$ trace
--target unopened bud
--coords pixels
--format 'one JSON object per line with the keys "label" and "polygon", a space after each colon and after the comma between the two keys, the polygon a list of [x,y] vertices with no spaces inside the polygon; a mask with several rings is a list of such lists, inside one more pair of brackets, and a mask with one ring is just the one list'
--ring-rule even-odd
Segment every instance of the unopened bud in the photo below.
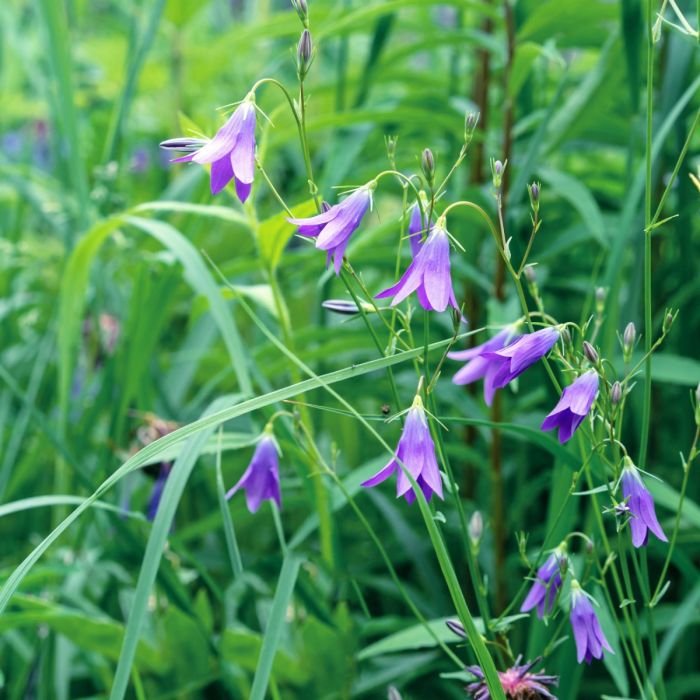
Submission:
{"label": "unopened bud", "polygon": [[398,136],[394,135],[385,135],[385,141],[387,153],[390,162],[394,162],[396,153],[398,138]]}
{"label": "unopened bud", "polygon": [[308,9],[307,0],[291,0],[292,4],[296,11],[301,21],[306,25],[308,18]]}
{"label": "unopened bud", "polygon": [[536,214],[539,210],[539,206],[540,192],[541,185],[535,182],[528,186],[528,190],[530,198],[531,207]]}
{"label": "unopened bud", "polygon": [[469,144],[471,141],[478,122],[479,115],[471,112],[465,115],[465,119],[464,140],[465,144]]}
{"label": "unopened bud", "polygon": [[599,355],[595,348],[587,341],[583,341],[583,348],[584,354],[589,361],[594,365],[598,365],[599,361]]}
{"label": "unopened bud", "polygon": [[197,150],[208,142],[204,139],[183,137],[179,137],[166,140],[159,144],[162,149],[189,153]]}
{"label": "unopened bud", "polygon": [[667,334],[670,330],[673,324],[674,320],[674,316],[670,311],[665,316],[662,329],[664,334]]}
{"label": "unopened bud", "polygon": [[615,381],[611,389],[611,401],[613,405],[619,404],[622,398],[622,387],[619,381]]}
{"label": "unopened bud", "polygon": [[570,332],[569,331],[566,327],[561,330],[560,336],[562,341],[565,346],[567,346],[571,345],[572,341]]}
{"label": "unopened bud", "polygon": [[469,535],[474,545],[478,544],[483,534],[484,524],[481,512],[477,510],[472,515],[469,522],[468,529]]}
{"label": "unopened bud", "polygon": [[402,696],[398,690],[395,686],[389,686],[387,693],[387,700],[402,700]]}
{"label": "unopened bud", "polygon": [[623,358],[626,364],[630,362],[636,339],[636,328],[634,322],[629,322],[624,330],[623,339]]}
{"label": "unopened bud", "polygon": [[304,29],[299,40],[297,51],[297,64],[299,76],[302,77],[306,75],[311,63],[313,55],[313,44],[311,34],[308,29]]}
{"label": "unopened bud", "polygon": [[605,288],[601,287],[597,287],[595,292],[596,310],[598,315],[602,314],[604,310],[605,302],[607,293]]}
{"label": "unopened bud", "polygon": [[429,148],[425,148],[422,153],[421,162],[421,167],[428,183],[432,186],[434,180],[435,166],[435,162],[433,154]]}
{"label": "unopened bud", "polygon": [[332,299],[322,301],[322,307],[337,314],[346,315],[355,315],[360,312],[357,304],[350,300]]}
{"label": "unopened bud", "polygon": [[527,265],[524,269],[524,273],[527,280],[529,284],[536,284],[537,278],[535,267],[532,265]]}
{"label": "unopened bud", "polygon": [[507,161],[505,164],[498,160],[492,160],[491,165],[493,184],[496,189],[501,190],[503,173],[507,165]]}

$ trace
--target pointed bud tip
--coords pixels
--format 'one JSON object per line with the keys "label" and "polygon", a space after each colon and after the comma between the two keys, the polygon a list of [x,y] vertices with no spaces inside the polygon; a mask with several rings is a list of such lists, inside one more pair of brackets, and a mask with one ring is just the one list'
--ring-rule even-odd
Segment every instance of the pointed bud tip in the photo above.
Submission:
{"label": "pointed bud tip", "polygon": [[597,351],[588,341],[583,341],[583,348],[584,354],[589,361],[594,365],[598,365],[599,361],[599,355]]}

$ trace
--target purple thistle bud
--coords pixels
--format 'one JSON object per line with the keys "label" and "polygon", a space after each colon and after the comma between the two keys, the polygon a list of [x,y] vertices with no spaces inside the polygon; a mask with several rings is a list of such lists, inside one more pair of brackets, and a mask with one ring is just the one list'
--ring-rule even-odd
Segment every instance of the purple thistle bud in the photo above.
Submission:
{"label": "purple thistle bud", "polygon": [[583,341],[583,351],[585,356],[592,364],[597,366],[599,362],[599,355],[595,348],[587,341]]}
{"label": "purple thistle bud", "polygon": [[254,178],[255,166],[255,138],[256,116],[253,96],[249,95],[237,108],[225,124],[217,131],[216,135],[197,150],[184,156],[174,159],[173,162],[194,162],[200,164],[211,164],[210,183],[212,195],[219,194],[233,179],[239,200],[243,203],[249,196]]}
{"label": "purple thistle bud", "polygon": [[[527,699],[556,700],[547,686],[557,686],[559,680],[557,676],[540,673],[531,673],[531,669],[541,663],[543,658],[539,657],[530,662],[521,665],[522,654],[515,659],[515,665],[497,674],[506,697],[510,700],[523,700]],[[491,695],[484,674],[479,666],[469,666],[466,670],[474,676],[475,680],[467,684],[467,691],[474,700],[491,700]]]}
{"label": "purple thistle bud", "polygon": [[416,396],[412,405],[407,414],[401,438],[399,440],[395,456],[375,475],[361,484],[365,487],[373,487],[387,479],[395,472],[397,473],[397,498],[403,495],[410,504],[415,500],[415,494],[407,476],[397,460],[408,470],[429,502],[434,492],[441,499],[443,499],[442,482],[435,454],[435,449],[420,395]]}
{"label": "purple thistle bud", "polygon": [[447,231],[439,220],[430,230],[427,238],[397,284],[377,294],[375,298],[384,298],[394,296],[390,306],[395,306],[415,291],[422,307],[428,310],[444,311],[448,305],[458,308],[453,289],[450,268],[450,245]]}
{"label": "purple thistle bud", "polygon": [[570,618],[577,650],[577,659],[579,663],[585,661],[589,665],[593,658],[599,659],[603,658],[603,649],[614,653],[603,633],[591,602],[575,579],[572,584]]}
{"label": "purple thistle bud", "polygon": [[277,443],[271,434],[265,433],[256,448],[248,467],[236,485],[227,492],[226,498],[230,499],[241,487],[246,491],[246,500],[248,509],[251,513],[255,513],[263,500],[274,500],[279,508],[281,508],[281,499],[279,475],[279,460]]}
{"label": "purple thistle bud", "polygon": [[345,250],[353,233],[357,230],[365,214],[370,207],[372,198],[371,193],[375,183],[368,183],[353,192],[343,200],[326,211],[314,216],[305,218],[287,218],[289,222],[297,226],[299,235],[316,238],[316,248],[327,251],[327,266],[333,257],[335,273],[339,274]]}
{"label": "purple thistle bud", "polygon": [[667,543],[667,538],[657,519],[653,497],[646,487],[638,470],[629,457],[625,457],[621,480],[622,494],[626,501],[632,516],[629,521],[633,545],[638,548],[647,544],[649,530],[660,540]]}
{"label": "purple thistle bud", "polygon": [[538,616],[541,620],[545,614],[549,615],[552,611],[556,599],[563,582],[562,569],[566,563],[566,544],[562,543],[553,551],[542,566],[538,569],[536,578],[520,608],[521,612],[528,612],[536,607]]}
{"label": "purple thistle bud", "polygon": [[569,386],[565,387],[563,393],[554,409],[547,416],[542,424],[541,429],[545,431],[559,428],[558,439],[563,444],[570,439],[588,414],[596,398],[598,392],[599,376],[595,370],[589,370],[580,376]]}
{"label": "purple thistle bud", "polygon": [[[502,330],[494,337],[482,344],[466,350],[447,353],[450,359],[468,362],[454,376],[452,380],[454,384],[461,385],[469,384],[482,378],[488,377],[499,368],[501,363],[486,354],[492,351],[501,349],[520,335],[518,331],[518,324],[511,324]],[[491,405],[496,390],[489,381],[484,381],[484,398],[487,405]]]}
{"label": "purple thistle bud", "polygon": [[559,328],[549,327],[532,333],[521,336],[502,349],[485,353],[485,357],[493,363],[492,371],[488,372],[485,378],[485,392],[491,392],[506,385],[547,354],[555,344],[560,335]]}

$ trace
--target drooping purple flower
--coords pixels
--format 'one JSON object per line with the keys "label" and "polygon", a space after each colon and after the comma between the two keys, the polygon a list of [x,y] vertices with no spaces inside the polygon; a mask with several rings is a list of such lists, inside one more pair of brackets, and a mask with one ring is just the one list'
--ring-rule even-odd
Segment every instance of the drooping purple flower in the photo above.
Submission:
{"label": "drooping purple flower", "polygon": [[588,414],[597,396],[599,383],[598,373],[594,370],[589,370],[580,376],[569,386],[565,387],[563,393],[554,409],[550,412],[541,425],[541,429],[545,431],[558,428],[558,441],[563,444],[570,439]]}
{"label": "drooping purple flower", "polygon": [[254,178],[255,166],[255,138],[256,116],[253,96],[248,96],[236,109],[224,125],[219,129],[214,137],[195,151],[175,159],[172,162],[193,162],[201,164],[211,164],[210,184],[212,194],[215,195],[222,191],[231,180],[235,181],[236,192],[241,202],[245,202],[249,196]]}
{"label": "drooping purple flower", "polygon": [[560,331],[552,326],[538,331],[521,336],[502,349],[484,353],[484,357],[494,364],[492,369],[485,378],[485,391],[490,393],[496,389],[504,387],[523,372],[549,352],[559,337]]}
{"label": "drooping purple flower", "polygon": [[258,444],[248,467],[236,485],[227,492],[226,498],[230,499],[241,487],[246,491],[246,500],[248,509],[251,513],[255,513],[263,500],[274,500],[279,508],[281,508],[281,499],[279,475],[279,460],[277,443],[271,434],[265,434]]}
{"label": "drooping purple flower", "polygon": [[577,652],[577,660],[580,664],[584,660],[589,665],[593,658],[599,659],[603,658],[603,649],[614,653],[603,633],[600,624],[590,600],[587,595],[581,588],[576,580],[572,581],[570,619],[573,631]]}
{"label": "drooping purple flower", "polygon": [[[465,365],[453,376],[452,383],[459,385],[465,385],[491,375],[500,366],[500,362],[486,355],[489,352],[502,349],[508,343],[519,336],[518,324],[512,324],[503,329],[491,339],[482,344],[466,350],[447,353],[449,358],[460,361],[466,361]],[[493,400],[495,389],[490,382],[484,381],[484,396],[486,404],[490,406]]]}
{"label": "drooping purple flower", "polygon": [[298,227],[298,233],[303,236],[316,238],[316,248],[327,251],[327,266],[333,256],[335,273],[339,274],[344,254],[351,237],[360,224],[371,205],[374,183],[369,183],[357,189],[342,201],[317,215],[305,218],[288,218],[287,220]]}
{"label": "drooping purple flower", "polygon": [[[423,243],[422,236],[427,227],[423,225],[423,220],[421,212],[421,208],[417,201],[409,208],[409,214],[408,237],[411,249],[412,257],[415,258]],[[427,211],[427,200],[421,191],[421,201],[424,211]]]}
{"label": "drooping purple flower", "polygon": [[550,555],[542,566],[537,571],[536,579],[521,606],[521,612],[528,612],[536,607],[538,616],[541,620],[545,614],[549,615],[553,608],[557,596],[563,582],[562,575],[562,565],[565,561],[566,545],[562,542]]}
{"label": "drooping purple flower", "polygon": [[394,297],[390,306],[395,306],[409,296],[415,290],[422,307],[428,310],[444,311],[448,305],[457,306],[452,284],[450,268],[450,245],[447,232],[442,224],[439,222],[431,228],[427,238],[397,284],[377,294],[376,298]]}
{"label": "drooping purple flower", "polygon": [[[556,696],[552,694],[547,686],[557,686],[559,680],[557,676],[541,673],[530,673],[531,669],[541,663],[542,658],[538,657],[532,661],[521,664],[522,654],[516,658],[514,666],[497,673],[507,700],[528,700],[541,699],[556,700]],[[466,670],[475,676],[475,680],[468,684],[466,689],[474,700],[490,700],[491,696],[483,672],[479,666],[469,666]]]}
{"label": "drooping purple flower", "polygon": [[660,540],[667,543],[667,538],[657,519],[653,497],[645,486],[639,471],[627,456],[621,478],[622,495],[626,500],[631,516],[629,522],[633,545],[638,548],[647,544],[649,530]]}
{"label": "drooping purple flower", "polygon": [[417,395],[407,414],[402,434],[397,446],[396,455],[375,475],[361,484],[365,487],[373,487],[387,479],[395,472],[397,473],[397,498],[404,496],[409,504],[415,500],[415,494],[407,476],[399,464],[399,460],[424,492],[425,498],[429,501],[434,493],[443,500],[442,482],[435,453],[435,449],[421,398]]}

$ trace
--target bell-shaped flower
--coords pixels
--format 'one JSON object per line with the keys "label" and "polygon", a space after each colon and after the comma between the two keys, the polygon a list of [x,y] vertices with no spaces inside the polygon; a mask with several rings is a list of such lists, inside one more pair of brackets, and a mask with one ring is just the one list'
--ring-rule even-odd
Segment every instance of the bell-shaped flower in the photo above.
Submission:
{"label": "bell-shaped flower", "polygon": [[[236,109],[227,121],[217,132],[213,138],[193,152],[173,160],[173,162],[193,162],[201,164],[211,164],[210,182],[211,192],[215,195],[222,191],[231,180],[235,180],[236,192],[241,202],[245,202],[250,193],[254,178],[255,166],[255,137],[256,115],[253,95],[249,95]],[[173,141],[164,143],[171,149]]]}
{"label": "bell-shaped flower", "polygon": [[274,500],[279,509],[281,505],[281,499],[279,475],[279,460],[277,443],[271,433],[266,432],[258,443],[250,463],[243,475],[236,485],[227,492],[226,496],[228,500],[241,488],[245,490],[248,510],[253,514],[258,510],[263,500]]}
{"label": "bell-shaped flower", "polygon": [[598,394],[599,378],[598,373],[594,370],[589,370],[580,376],[570,385],[564,388],[562,395],[554,409],[550,412],[541,425],[541,429],[545,431],[558,428],[558,441],[563,444],[570,439],[588,414]]}
{"label": "bell-shaped flower", "polygon": [[426,500],[430,500],[434,492],[439,498],[443,499],[442,483],[435,453],[435,449],[421,397],[417,396],[407,414],[402,434],[398,444],[395,457],[373,477],[362,483],[363,487],[374,487],[397,472],[397,498],[403,495],[410,504],[416,499],[411,483],[403,468],[407,469],[424,493]]}
{"label": "bell-shaped flower", "polygon": [[614,653],[603,633],[598,619],[592,604],[587,595],[581,588],[577,581],[573,580],[571,586],[571,597],[570,620],[572,626],[577,652],[577,659],[580,664],[584,660],[589,665],[593,658],[599,659],[603,658],[603,649]]}
{"label": "bell-shaped flower", "polygon": [[439,220],[430,230],[427,238],[421,245],[415,257],[397,284],[377,294],[376,298],[394,297],[390,306],[395,306],[415,291],[422,307],[428,310],[444,311],[448,305],[458,308],[453,289],[450,267],[450,242],[443,221]]}
{"label": "bell-shaped flower", "polygon": [[621,478],[622,493],[628,507],[631,516],[629,520],[633,545],[638,548],[647,544],[649,530],[660,540],[667,543],[667,538],[657,519],[653,497],[645,486],[639,471],[629,457],[625,457],[625,462]]}
{"label": "bell-shaped flower", "polygon": [[[453,377],[452,382],[458,385],[466,385],[491,375],[500,365],[500,361],[493,358],[486,354],[501,349],[520,335],[518,331],[519,324],[511,324],[502,330],[491,339],[482,344],[466,350],[447,353],[450,359],[467,362]],[[495,389],[489,381],[484,381],[484,396],[486,404],[490,406],[493,400]]]}
{"label": "bell-shaped flower", "polygon": [[485,377],[485,391],[490,393],[496,389],[504,387],[528,368],[547,354],[559,338],[560,332],[557,328],[549,327],[538,331],[521,336],[502,349],[484,353],[484,357],[493,363],[491,370]]}
{"label": "bell-shaped flower", "polygon": [[335,273],[339,274],[345,251],[352,235],[357,229],[371,205],[374,181],[359,188],[340,202],[317,215],[304,218],[287,218],[289,222],[297,226],[299,235],[316,238],[316,248],[327,251],[327,266],[333,256]]}
{"label": "bell-shaped flower", "polygon": [[562,568],[566,560],[566,544],[562,543],[552,552],[545,562],[538,570],[532,586],[520,608],[521,612],[528,612],[536,607],[538,616],[541,620],[545,614],[549,615],[552,611],[558,593],[563,583]]}

